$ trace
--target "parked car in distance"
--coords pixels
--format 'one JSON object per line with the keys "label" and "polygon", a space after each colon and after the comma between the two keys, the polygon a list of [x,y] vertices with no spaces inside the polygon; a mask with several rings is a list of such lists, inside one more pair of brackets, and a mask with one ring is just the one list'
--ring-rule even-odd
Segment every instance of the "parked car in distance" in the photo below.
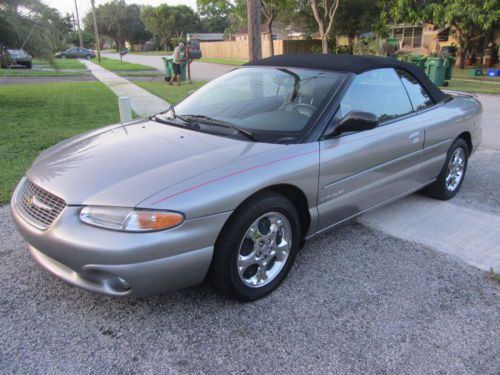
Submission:
{"label": "parked car in distance", "polygon": [[271,292],[284,280],[302,244],[309,239],[365,212],[422,189],[434,198],[446,200],[455,196],[463,183],[469,157],[481,141],[481,104],[473,95],[447,95],[433,85],[418,66],[389,58],[311,54],[277,56],[241,66],[208,83],[175,106],[148,119],[105,127],[66,140],[42,152],[34,162],[14,192],[11,207],[15,224],[28,243],[31,254],[42,266],[71,285],[111,296],[141,295],[195,285],[208,278],[217,289],[241,300],[255,300]]}
{"label": "parked car in distance", "polygon": [[83,58],[89,60],[96,57],[96,55],[94,51],[85,48],[76,47],[68,49],[68,50],[56,53],[54,57],[63,59],[67,58]]}
{"label": "parked car in distance", "polygon": [[6,49],[6,56],[2,56],[0,59],[2,68],[17,67],[24,67],[30,69],[32,68],[32,56],[27,53],[21,49]]}

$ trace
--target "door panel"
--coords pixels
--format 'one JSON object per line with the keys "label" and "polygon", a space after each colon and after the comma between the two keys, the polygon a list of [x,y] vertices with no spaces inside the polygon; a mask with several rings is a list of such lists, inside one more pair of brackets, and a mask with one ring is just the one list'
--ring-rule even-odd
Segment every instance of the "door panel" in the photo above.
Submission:
{"label": "door panel", "polygon": [[461,123],[468,120],[457,111],[450,110],[450,104],[445,104],[432,109],[420,115],[425,131],[425,143],[419,175],[420,182],[424,184],[437,178],[443,167],[447,156],[447,153],[455,137],[459,132],[456,128],[460,128]]}
{"label": "door panel", "polygon": [[424,142],[424,133],[417,115],[370,130],[341,136],[328,140],[321,141],[320,150],[320,178],[318,198],[318,209],[320,218],[319,229],[323,229],[386,201],[410,191],[418,187],[418,170]]}

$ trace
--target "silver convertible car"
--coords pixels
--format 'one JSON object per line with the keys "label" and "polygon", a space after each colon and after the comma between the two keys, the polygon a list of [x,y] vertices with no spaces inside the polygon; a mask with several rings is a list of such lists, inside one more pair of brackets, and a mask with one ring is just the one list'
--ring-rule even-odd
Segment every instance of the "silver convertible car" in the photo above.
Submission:
{"label": "silver convertible car", "polygon": [[469,157],[481,140],[481,105],[473,96],[463,94],[447,95],[432,84],[418,66],[386,58],[317,54],[273,57],[240,67],[210,82],[175,106],[148,119],[105,127],[66,140],[42,152],[17,186],[11,201],[12,214],[18,229],[29,244],[29,251],[39,264],[69,284],[91,291],[114,296],[141,295],[200,284],[207,278],[219,290],[241,300],[255,300],[274,290],[287,275],[304,241],[369,210],[422,189],[435,198],[446,200],[457,194],[463,182]]}

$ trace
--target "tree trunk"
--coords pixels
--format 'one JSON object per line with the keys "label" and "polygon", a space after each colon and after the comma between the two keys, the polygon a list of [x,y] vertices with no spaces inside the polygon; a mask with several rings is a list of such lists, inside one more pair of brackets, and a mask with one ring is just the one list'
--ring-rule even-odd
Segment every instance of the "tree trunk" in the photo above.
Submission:
{"label": "tree trunk", "polygon": [[324,54],[328,54],[328,36],[327,34],[323,34],[322,37],[322,53]]}
{"label": "tree trunk", "polygon": [[260,28],[261,24],[261,5],[260,0],[247,0],[248,31],[249,61],[252,62],[258,60],[262,58],[262,51],[261,32]]}
{"label": "tree trunk", "polygon": [[467,38],[460,43],[461,44],[460,53],[460,66],[459,64],[460,69],[465,69],[465,61],[469,46],[469,42]]}
{"label": "tree trunk", "polygon": [[270,56],[274,56],[274,45],[272,35],[272,25],[273,21],[271,20],[269,20],[267,24],[267,29],[269,36],[269,48]]}

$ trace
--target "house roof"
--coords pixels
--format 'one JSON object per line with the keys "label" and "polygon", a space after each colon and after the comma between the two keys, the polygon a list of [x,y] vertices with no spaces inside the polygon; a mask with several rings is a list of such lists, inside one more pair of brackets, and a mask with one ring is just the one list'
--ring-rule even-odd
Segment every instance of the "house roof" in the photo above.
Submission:
{"label": "house roof", "polygon": [[267,66],[307,68],[348,72],[359,74],[371,70],[381,68],[395,68],[407,71],[413,75],[427,91],[437,103],[449,97],[436,86],[432,83],[426,75],[423,69],[414,64],[399,61],[394,58],[375,56],[338,55],[330,54],[294,54],[292,55],[279,55],[263,59],[253,62],[245,64],[247,66]]}
{"label": "house roof", "polygon": [[193,33],[189,36],[193,39],[199,39],[200,41],[217,40],[224,40],[224,33]]}

